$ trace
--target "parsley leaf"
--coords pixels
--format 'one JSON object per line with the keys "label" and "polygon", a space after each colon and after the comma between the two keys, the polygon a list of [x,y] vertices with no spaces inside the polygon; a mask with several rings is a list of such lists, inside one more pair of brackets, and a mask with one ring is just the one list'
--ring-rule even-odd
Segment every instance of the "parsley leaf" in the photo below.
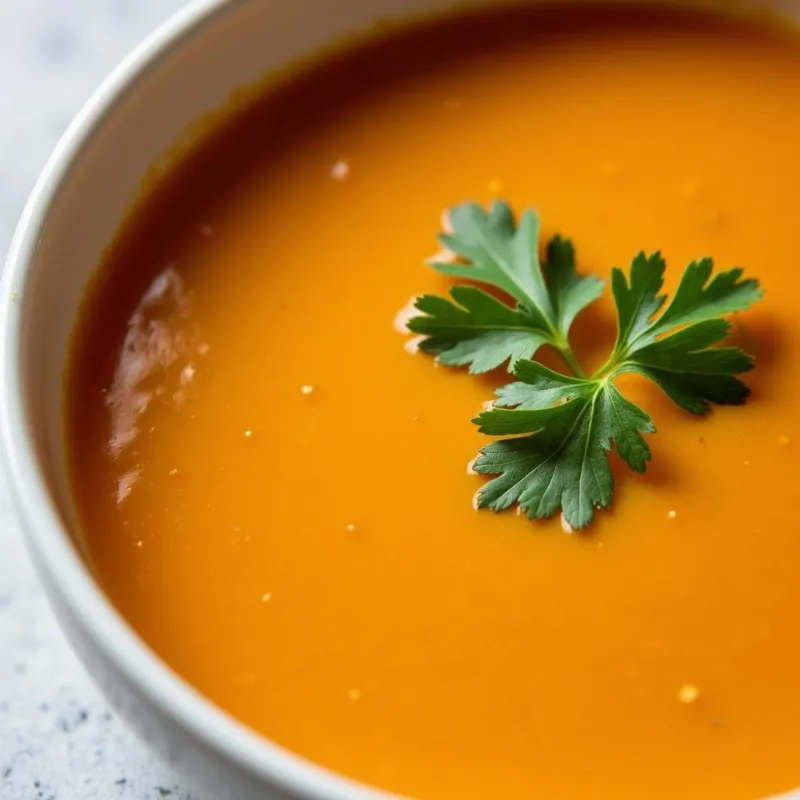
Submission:
{"label": "parsley leaf", "polygon": [[516,405],[515,411],[504,407],[482,413],[476,420],[482,433],[497,436],[529,434],[523,437],[501,440],[484,448],[473,466],[478,473],[501,475],[485,485],[479,494],[479,506],[501,511],[518,502],[530,518],[547,517],[562,507],[565,518],[573,528],[582,528],[592,520],[595,508],[608,508],[614,484],[607,456],[613,442],[624,460],[635,471],[643,473],[650,458],[650,450],[641,434],[655,432],[650,417],[623,397],[612,381],[569,378],[549,370],[538,363],[522,361],[514,367],[519,382],[498,391],[498,406]]}
{"label": "parsley leaf", "polygon": [[[738,405],[749,396],[749,389],[737,376],[754,368],[753,358],[737,348],[721,346],[732,326],[724,316],[748,308],[763,295],[757,280],[743,279],[741,268],[714,274],[711,258],[693,262],[685,269],[670,303],[662,292],[666,263],[659,253],[635,256],[628,275],[614,267],[611,284],[617,310],[618,336],[608,362],[594,376],[586,377],[570,348],[567,336],[576,315],[602,294],[602,281],[576,275],[572,243],[557,236],[548,245],[545,265],[540,264],[538,254],[539,219],[532,210],[524,213],[518,226],[507,203],[498,202],[487,212],[471,203],[452,210],[453,234],[443,234],[439,240],[462,259],[461,263],[433,263],[438,272],[499,288],[515,302],[514,307],[471,285],[454,285],[448,299],[428,294],[417,299],[416,306],[424,315],[413,318],[408,328],[425,336],[420,348],[452,366],[468,365],[473,373],[485,372],[509,361],[516,381],[497,390],[493,407],[473,419],[483,434],[501,438],[482,449],[473,466],[477,473],[494,476],[478,493],[478,505],[499,512],[517,503],[530,519],[548,517],[562,508],[564,519],[576,530],[591,523],[596,509],[610,507],[614,483],[607,455],[613,446],[630,469],[643,474],[652,455],[643,435],[656,431],[650,416],[622,395],[614,380],[624,373],[636,373],[658,386],[677,404],[693,414],[706,415],[713,404]],[[561,374],[531,360],[544,343],[560,351],[575,377]]]}
{"label": "parsley leaf", "polygon": [[660,294],[666,264],[658,253],[648,257],[642,252],[632,262],[629,283],[623,272],[616,267],[612,274],[612,289],[618,312],[618,336],[616,346],[606,369],[615,373],[636,372],[656,383],[679,405],[691,413],[707,414],[711,403],[736,405],[743,403],[749,394],[747,386],[735,376],[753,369],[753,359],[738,349],[713,347],[728,336],[731,325],[720,316],[746,309],[762,296],[757,280],[742,280],[742,270],[737,268],[718,274],[711,280],[713,264],[711,258],[691,263],[684,272],[672,301],[659,317],[652,317],[665,304],[666,297]]}
{"label": "parsley leaf", "polygon": [[737,348],[716,347],[730,332],[731,323],[717,315],[745,309],[762,296],[756,280],[742,280],[739,268],[721,273],[710,281],[713,265],[710,258],[687,266],[671,304],[657,317],[666,300],[660,293],[666,264],[659,254],[635,257],[628,280],[619,268],[613,271],[612,287],[618,310],[618,341],[608,363],[592,378],[572,378],[556,373],[533,361],[516,361],[513,370],[518,381],[498,390],[494,408],[479,415],[474,422],[488,435],[518,437],[499,441],[483,448],[473,468],[480,474],[500,475],[483,487],[478,496],[478,506],[500,511],[517,502],[530,518],[548,517],[561,508],[567,522],[577,530],[592,522],[595,508],[609,508],[614,484],[607,455],[612,445],[632,470],[643,474],[651,455],[642,434],[656,432],[650,416],[622,396],[613,381],[618,375],[634,371],[656,384],[676,403],[693,414],[708,414],[710,403],[738,405],[748,397],[749,389],[736,375],[752,370],[754,360]]}
{"label": "parsley leaf", "polygon": [[576,274],[574,251],[570,242],[556,236],[547,246],[547,262],[543,268],[539,258],[539,218],[533,210],[525,211],[518,225],[508,203],[498,201],[487,211],[472,202],[458,206],[449,211],[453,232],[440,235],[440,242],[461,260],[457,262],[432,261],[433,268],[444,274],[486,285],[502,292],[514,305],[508,305],[477,286],[459,285],[451,288],[449,299],[427,294],[417,299],[416,308],[423,314],[410,319],[408,330],[425,336],[419,347],[425,352],[436,355],[441,363],[450,366],[468,366],[472,374],[488,372],[509,361],[509,370],[516,360],[532,358],[542,345],[549,344],[559,351],[573,370],[581,374],[568,343],[569,330],[577,314],[602,294],[603,282],[593,277],[580,277]]}

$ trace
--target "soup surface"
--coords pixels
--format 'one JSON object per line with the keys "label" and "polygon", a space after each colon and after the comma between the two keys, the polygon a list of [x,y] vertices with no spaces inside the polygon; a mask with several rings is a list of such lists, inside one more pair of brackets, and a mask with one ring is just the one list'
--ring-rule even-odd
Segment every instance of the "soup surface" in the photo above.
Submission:
{"label": "soup surface", "polygon": [[[509,11],[450,20],[389,34],[298,71],[222,127],[145,200],[111,246],[77,328],[68,379],[67,432],[74,492],[91,561],[112,601],[165,662],[223,708],[280,744],[348,776],[421,800],[528,800],[532,798],[758,798],[800,785],[800,675],[797,495],[800,435],[796,428],[800,341],[796,230],[800,165],[800,43],[794,34],[755,22],[664,10],[609,7]],[[472,497],[483,481],[465,468],[485,440],[468,421],[507,375],[476,378],[408,352],[392,321],[411,296],[449,285],[422,263],[435,249],[442,210],[467,198],[488,203],[495,195],[541,211],[546,235],[559,231],[576,239],[581,270],[605,276],[641,249],[665,251],[670,288],[688,260],[705,255],[761,278],[767,294],[756,308],[737,317],[735,337],[758,358],[748,405],[693,419],[649,385],[631,379],[626,391],[654,417],[653,460],[646,477],[634,475],[613,458],[615,501],[586,534],[565,535],[559,523],[473,510]],[[607,297],[577,320],[574,344],[587,363],[601,359],[615,339],[614,309]]]}

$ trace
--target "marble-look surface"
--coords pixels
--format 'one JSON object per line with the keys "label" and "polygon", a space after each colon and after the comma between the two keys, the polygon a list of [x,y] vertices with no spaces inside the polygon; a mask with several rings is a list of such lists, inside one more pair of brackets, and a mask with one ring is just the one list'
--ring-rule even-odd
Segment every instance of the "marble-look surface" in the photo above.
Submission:
{"label": "marble-look surface", "polygon": [[[0,799],[14,800],[189,800],[190,796],[177,781],[177,777],[155,759],[112,714],[69,649],[47,605],[9,511],[8,494],[0,474]],[[0,250],[4,255],[23,203],[48,155],[67,124],[101,79],[143,36],[181,5],[181,0],[1,0],[0,5]]]}

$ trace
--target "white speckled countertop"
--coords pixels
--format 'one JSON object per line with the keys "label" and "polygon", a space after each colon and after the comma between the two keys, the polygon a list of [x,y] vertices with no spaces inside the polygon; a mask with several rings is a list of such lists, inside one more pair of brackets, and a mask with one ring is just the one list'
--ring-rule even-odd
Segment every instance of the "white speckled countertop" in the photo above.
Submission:
{"label": "white speckled countertop", "polygon": [[[8,492],[0,474],[0,799],[14,800],[189,800],[190,796],[169,770],[159,763],[112,714],[69,649],[52,616],[21,541],[8,505]],[[183,3],[179,0],[1,0],[0,5],[0,250],[4,255],[23,203],[51,149],[71,118],[104,76],[142,37]]]}

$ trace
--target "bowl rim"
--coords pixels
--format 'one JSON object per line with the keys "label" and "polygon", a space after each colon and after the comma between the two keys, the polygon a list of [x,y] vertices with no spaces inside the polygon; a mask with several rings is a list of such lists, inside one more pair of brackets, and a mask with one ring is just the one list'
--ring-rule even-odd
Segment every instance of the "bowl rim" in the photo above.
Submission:
{"label": "bowl rim", "polygon": [[24,299],[35,268],[37,248],[50,213],[71,170],[91,143],[92,136],[145,74],[154,69],[173,50],[224,14],[253,0],[190,0],[141,41],[102,82],[71,122],[46,163],[28,199],[12,239],[0,285],[0,451],[17,519],[38,571],[48,576],[87,636],[119,674],[190,737],[225,758],[232,765],[271,786],[310,800],[389,800],[396,797],[340,775],[270,741],[222,710],[181,678],[149,648],[106,597],[77,552],[60,517],[37,458],[23,392],[25,364],[21,335],[26,314]]}

